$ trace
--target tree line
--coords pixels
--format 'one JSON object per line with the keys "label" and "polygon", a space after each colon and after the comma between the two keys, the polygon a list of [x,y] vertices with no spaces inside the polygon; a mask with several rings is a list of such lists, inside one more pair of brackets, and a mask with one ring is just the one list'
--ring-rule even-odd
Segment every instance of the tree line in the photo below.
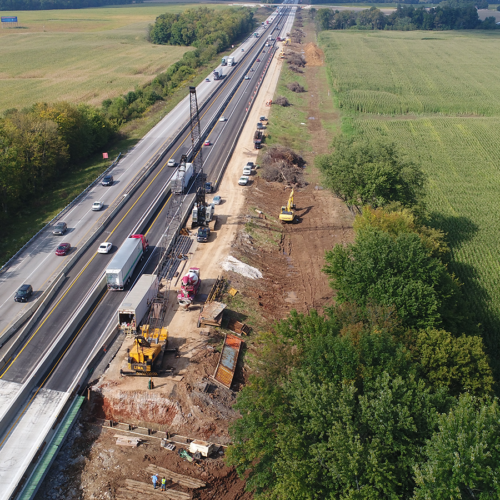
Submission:
{"label": "tree line", "polygon": [[4,11],[27,10],[42,10],[65,9],[76,9],[109,5],[116,5],[138,3],[143,3],[143,0],[0,0],[0,10]]}
{"label": "tree line", "polygon": [[246,8],[238,8],[219,10],[210,9],[205,7],[194,9],[188,9],[179,14],[167,13],[159,16],[150,30],[150,38],[153,43],[201,47],[214,46],[219,53],[240,37],[248,33],[254,26],[253,12]]}
{"label": "tree line", "polygon": [[197,48],[193,51],[186,52],[181,59],[169,67],[166,72],[157,75],[152,82],[129,92],[125,95],[103,101],[103,110],[106,117],[118,126],[127,121],[138,117],[154,103],[169,96],[190,79],[196,75],[197,69],[211,62],[219,52],[223,51],[254,28],[253,12],[247,8],[235,8],[216,11],[203,7],[196,9],[188,9],[181,14],[163,14],[158,17],[154,25],[150,27],[149,36],[150,41],[157,44],[184,45],[191,45]]}
{"label": "tree line", "polygon": [[335,11],[326,8],[316,10],[315,19],[319,30],[357,29],[370,30],[401,30],[405,31],[414,30],[451,30],[474,29],[497,29],[495,17],[491,16],[482,21],[479,18],[477,10],[473,4],[455,7],[446,5],[428,9],[421,7],[416,8],[412,5],[404,5],[398,4],[397,10],[387,16],[375,7],[358,12],[350,11]]}
{"label": "tree line", "polygon": [[443,232],[428,225],[422,198],[426,180],[419,166],[408,160],[391,144],[339,138],[334,143],[334,152],[316,159],[326,185],[355,212],[355,241],[347,246],[338,245],[326,253],[324,272],[336,294],[335,305],[326,307],[323,316],[314,310],[305,315],[292,311],[288,318],[277,322],[270,332],[259,333],[250,379],[237,398],[236,407],[242,416],[230,426],[233,445],[227,449],[227,460],[247,482],[256,499],[375,499],[386,498],[434,500],[499,498],[500,488],[497,478],[500,471],[500,409],[494,395],[494,378],[478,324],[465,303],[458,280],[446,270],[450,252]]}
{"label": "tree line", "polygon": [[100,110],[92,106],[82,104],[77,106],[64,102],[54,104],[36,104],[25,111],[9,110],[0,121],[0,194],[1,218],[6,221],[25,205],[33,205],[43,195],[55,178],[63,172],[69,171],[82,160],[104,147],[115,134],[116,129]]}
{"label": "tree line", "polygon": [[[457,3],[463,4],[464,3],[470,3],[475,6],[479,9],[487,9],[489,4],[488,4],[487,0],[479,0],[472,2],[468,0],[445,0],[443,3],[443,0],[431,0],[428,2],[424,2],[427,4],[446,4],[452,6],[456,6]],[[362,0],[356,0],[348,3],[360,3],[364,4],[369,3],[395,3],[390,0],[370,0],[366,1]],[[400,0],[397,4],[417,4],[422,3],[420,0]],[[327,0],[315,0],[308,3],[314,5],[327,4],[332,3]]]}

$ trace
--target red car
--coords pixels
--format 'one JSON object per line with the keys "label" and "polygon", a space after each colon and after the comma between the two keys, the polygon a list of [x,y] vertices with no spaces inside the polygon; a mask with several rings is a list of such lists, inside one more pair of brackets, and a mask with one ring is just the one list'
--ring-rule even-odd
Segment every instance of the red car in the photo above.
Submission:
{"label": "red car", "polygon": [[55,253],[59,256],[64,256],[68,254],[71,248],[71,247],[70,243],[61,243],[57,248]]}
{"label": "red car", "polygon": [[209,140],[207,140],[204,142],[204,146],[210,146],[211,144]]}
{"label": "red car", "polygon": [[256,62],[260,62],[260,59],[257,59]]}

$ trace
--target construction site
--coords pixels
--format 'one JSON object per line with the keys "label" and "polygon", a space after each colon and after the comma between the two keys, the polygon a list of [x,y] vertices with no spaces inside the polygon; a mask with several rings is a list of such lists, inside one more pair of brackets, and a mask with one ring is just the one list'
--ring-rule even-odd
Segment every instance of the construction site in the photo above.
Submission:
{"label": "construction site", "polygon": [[[234,500],[253,498],[234,469],[224,464],[225,449],[231,444],[229,426],[239,416],[233,406],[249,375],[246,357],[257,347],[255,335],[295,309],[300,312],[323,308],[334,300],[334,293],[322,274],[324,253],[338,243],[348,244],[353,238],[353,216],[342,203],[321,186],[318,172],[310,165],[315,153],[325,151],[324,136],[318,131],[312,150],[291,155],[288,148],[277,149],[266,146],[266,121],[260,120],[271,113],[282,66],[286,63],[288,50],[303,54],[313,69],[323,63],[316,47],[290,35],[276,52],[223,177],[215,193],[212,186],[203,182],[197,187],[195,204],[173,247],[169,250],[160,280],[156,275],[142,275],[117,311],[118,334],[94,371],[80,415],[37,495],[36,499],[104,499],[131,500],[147,494],[150,498]],[[319,118],[308,123],[311,133],[319,124],[321,111],[313,95],[310,99],[311,115]],[[166,479],[167,491],[153,490],[153,474]],[[248,185],[241,185],[242,167],[251,163]],[[267,153],[266,166],[258,166]],[[281,179],[269,180],[268,175],[275,175]],[[263,123],[262,127],[255,131],[255,123]]]}

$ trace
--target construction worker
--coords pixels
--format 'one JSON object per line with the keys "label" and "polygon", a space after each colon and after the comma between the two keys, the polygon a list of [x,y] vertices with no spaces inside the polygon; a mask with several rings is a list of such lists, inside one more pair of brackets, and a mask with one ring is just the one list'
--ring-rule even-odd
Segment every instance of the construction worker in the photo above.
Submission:
{"label": "construction worker", "polygon": [[155,474],[150,478],[152,478],[152,482],[153,482],[154,489],[158,488],[157,487],[158,476]]}
{"label": "construction worker", "polygon": [[166,479],[164,476],[161,481],[161,491],[166,491]]}

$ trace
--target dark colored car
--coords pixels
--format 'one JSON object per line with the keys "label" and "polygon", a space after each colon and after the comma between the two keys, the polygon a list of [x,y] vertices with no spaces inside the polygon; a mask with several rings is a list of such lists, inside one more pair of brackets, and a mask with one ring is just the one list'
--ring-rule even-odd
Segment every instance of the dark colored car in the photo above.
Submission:
{"label": "dark colored car", "polygon": [[262,123],[260,122],[258,122],[257,125],[257,129],[260,130],[264,128]]}
{"label": "dark colored car", "polygon": [[267,118],[264,116],[260,116],[260,121],[267,121]]}
{"label": "dark colored car", "polygon": [[248,162],[247,162],[246,166],[251,167],[249,168],[254,168],[255,166],[256,165],[252,162],[250,161]]}
{"label": "dark colored car", "polygon": [[70,243],[61,243],[57,248],[55,253],[59,256],[64,256],[68,254],[71,248],[71,247]]}
{"label": "dark colored car", "polygon": [[27,302],[33,293],[32,285],[24,284],[18,290],[15,294],[14,299],[17,302]]}
{"label": "dark colored car", "polygon": [[55,225],[52,232],[53,235],[64,235],[67,230],[67,224],[64,222],[59,222],[55,224]]}
{"label": "dark colored car", "polygon": [[101,184],[103,185],[101,186],[109,186],[113,185],[114,180],[112,175],[106,175],[102,180]]}
{"label": "dark colored car", "polygon": [[198,230],[197,237],[197,241],[200,242],[207,242],[209,238],[210,233],[210,229],[207,227],[200,227]]}

